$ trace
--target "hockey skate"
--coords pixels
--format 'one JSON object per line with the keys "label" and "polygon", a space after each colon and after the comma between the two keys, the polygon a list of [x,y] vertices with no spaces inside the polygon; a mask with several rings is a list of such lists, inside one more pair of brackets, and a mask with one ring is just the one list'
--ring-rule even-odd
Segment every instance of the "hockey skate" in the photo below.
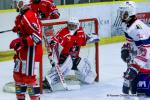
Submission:
{"label": "hockey skate", "polygon": [[52,92],[52,90],[51,86],[46,78],[45,78],[42,83],[43,83],[42,86],[44,91],[48,92]]}

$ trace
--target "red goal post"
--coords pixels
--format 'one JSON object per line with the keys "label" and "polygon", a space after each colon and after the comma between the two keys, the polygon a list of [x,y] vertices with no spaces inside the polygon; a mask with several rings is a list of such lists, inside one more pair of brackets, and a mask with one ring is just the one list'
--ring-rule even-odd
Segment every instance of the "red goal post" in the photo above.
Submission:
{"label": "red goal post", "polygon": [[[89,32],[98,34],[99,33],[98,30],[99,25],[98,27],[98,22],[97,18],[86,18],[84,19],[79,19],[80,25],[83,27],[84,31],[88,31]],[[53,31],[55,31],[54,33],[58,32],[61,28],[64,28],[67,23],[67,20],[62,20],[58,19],[54,20],[56,19],[52,20],[46,20],[42,21],[42,25],[44,29],[44,27],[52,26],[54,27]],[[94,47],[94,51],[91,52],[95,52],[94,57],[95,62],[94,60],[94,65],[97,75],[97,76],[95,80],[96,81],[98,82],[99,80],[99,48],[98,43],[95,43],[92,48]],[[41,66],[40,71],[41,71],[40,74],[40,78],[42,78],[43,78],[42,73],[44,72],[42,72],[43,70]],[[88,45],[86,49],[90,47],[91,46],[89,46]],[[41,83],[40,81],[41,84],[42,82],[42,79],[40,79]],[[42,83],[41,85],[42,88]],[[90,52],[89,50],[88,52]]]}

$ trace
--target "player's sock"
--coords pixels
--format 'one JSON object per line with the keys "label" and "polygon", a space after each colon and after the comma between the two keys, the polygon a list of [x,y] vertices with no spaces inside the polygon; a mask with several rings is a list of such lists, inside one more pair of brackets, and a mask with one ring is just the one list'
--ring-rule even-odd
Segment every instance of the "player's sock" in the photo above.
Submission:
{"label": "player's sock", "polygon": [[30,99],[33,100],[40,100],[40,97],[38,96],[30,96]]}
{"label": "player's sock", "polygon": [[17,98],[17,100],[25,100],[25,95],[23,94],[16,94]]}

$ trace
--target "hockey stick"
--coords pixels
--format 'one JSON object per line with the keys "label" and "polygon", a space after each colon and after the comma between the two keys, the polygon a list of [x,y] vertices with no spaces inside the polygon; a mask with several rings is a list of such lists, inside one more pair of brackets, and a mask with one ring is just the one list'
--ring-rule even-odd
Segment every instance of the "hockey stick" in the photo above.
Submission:
{"label": "hockey stick", "polygon": [[[62,85],[65,90],[75,90],[80,89],[80,85],[67,85],[65,81],[64,76],[62,73],[61,69],[58,63],[55,65],[55,68],[60,79],[60,81]],[[58,48],[58,44],[54,49],[53,51],[52,49],[53,53],[51,54],[56,54],[56,58],[58,61],[59,57],[59,52],[57,46]],[[44,36],[43,36],[47,50],[48,54],[49,52],[49,44],[47,39],[44,33]],[[48,56],[49,62],[51,60]],[[52,87],[52,92],[54,90]],[[50,79],[49,81],[51,81]],[[48,79],[48,78],[47,77],[47,79]]]}
{"label": "hockey stick", "polygon": [[3,33],[11,31],[13,30],[6,30],[4,31],[0,31],[0,33]]}
{"label": "hockey stick", "polygon": [[[64,75],[63,75],[59,64],[58,63],[55,67],[58,74],[60,78],[61,84],[62,84],[64,89],[67,90],[75,90],[80,89],[80,85],[67,85],[64,78]],[[56,53],[57,59],[58,61],[59,55],[58,50],[57,46],[58,48],[58,44],[54,49],[55,54]]]}
{"label": "hockey stick", "polygon": [[67,90],[75,90],[80,89],[80,85],[67,85],[65,81],[64,76],[61,71],[60,66],[58,64],[55,66],[58,74],[60,78],[61,84],[62,84],[64,89]]}

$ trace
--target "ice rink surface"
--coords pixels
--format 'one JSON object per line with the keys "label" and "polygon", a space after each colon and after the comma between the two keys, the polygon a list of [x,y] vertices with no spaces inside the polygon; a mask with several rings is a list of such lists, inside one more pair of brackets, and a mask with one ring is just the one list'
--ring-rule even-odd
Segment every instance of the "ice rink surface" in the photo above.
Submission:
{"label": "ice rink surface", "polygon": [[[122,94],[121,89],[122,91],[122,85],[123,79],[122,77],[123,73],[126,69],[126,65],[120,58],[120,50],[122,43],[115,43],[117,44],[112,44],[100,46],[100,55],[99,53],[100,59],[100,81],[91,85],[83,85],[80,90],[68,91],[61,91],[50,93],[46,93],[41,95],[41,100],[150,100],[150,98],[146,97],[141,97],[143,96],[138,97],[134,95],[127,96]],[[13,65],[14,65],[13,61],[10,61],[6,62],[0,62],[0,100],[16,100],[15,94],[11,93],[4,93],[2,90],[3,87],[5,83],[7,83],[13,80],[12,77]],[[28,97],[26,100],[30,100]]]}

